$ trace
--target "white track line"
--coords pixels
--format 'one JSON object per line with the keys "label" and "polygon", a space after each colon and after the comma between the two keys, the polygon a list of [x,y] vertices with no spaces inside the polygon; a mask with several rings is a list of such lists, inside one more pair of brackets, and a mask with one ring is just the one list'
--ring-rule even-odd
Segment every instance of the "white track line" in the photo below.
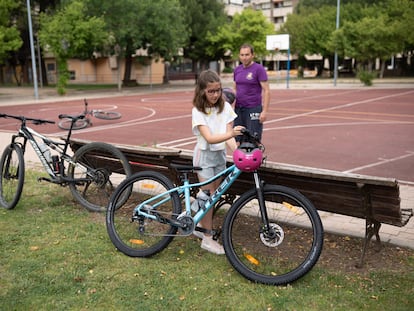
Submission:
{"label": "white track line", "polygon": [[414,122],[404,121],[367,121],[365,122],[339,122],[335,123],[315,124],[304,124],[298,125],[284,126],[269,128],[264,128],[264,131],[290,129],[311,128],[322,127],[345,126],[366,125],[372,125],[393,124],[414,124]]}
{"label": "white track line", "polygon": [[349,170],[343,171],[345,173],[350,173],[364,169],[369,168],[380,165],[396,161],[410,157],[414,156],[414,151],[407,151],[406,150],[407,154],[393,158],[389,159],[379,159],[380,161],[366,165],[354,168]]}
{"label": "white track line", "polygon": [[320,109],[304,113],[289,116],[265,122],[264,124],[266,124],[278,122],[292,119],[300,117],[307,116],[323,112],[335,110],[342,108],[350,107],[358,105],[375,101],[394,97],[411,94],[414,93],[414,91],[408,91],[402,93],[389,95],[365,100],[336,106],[323,109]]}
{"label": "white track line", "polygon": [[194,136],[190,136],[192,137],[189,137],[181,139],[171,141],[158,144],[156,145],[160,147],[165,147],[178,148],[183,146],[190,145],[196,143],[196,139]]}

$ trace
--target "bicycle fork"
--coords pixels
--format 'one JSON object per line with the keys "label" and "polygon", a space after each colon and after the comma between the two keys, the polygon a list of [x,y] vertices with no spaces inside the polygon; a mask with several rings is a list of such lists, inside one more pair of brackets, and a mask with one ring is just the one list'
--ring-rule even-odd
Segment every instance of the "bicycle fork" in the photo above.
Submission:
{"label": "bicycle fork", "polygon": [[257,199],[259,204],[263,226],[261,229],[264,233],[270,234],[270,228],[268,216],[265,202],[264,193],[264,182],[260,179],[258,174],[256,170],[253,174],[256,192]]}

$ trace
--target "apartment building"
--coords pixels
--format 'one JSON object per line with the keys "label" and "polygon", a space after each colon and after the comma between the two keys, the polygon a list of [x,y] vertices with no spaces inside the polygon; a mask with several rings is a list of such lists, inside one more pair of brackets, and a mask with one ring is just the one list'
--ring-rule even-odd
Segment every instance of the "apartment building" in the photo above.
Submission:
{"label": "apartment building", "polygon": [[251,7],[257,10],[262,11],[264,15],[269,19],[269,21],[275,25],[275,30],[279,30],[281,26],[286,21],[288,14],[293,13],[294,7],[298,4],[299,0],[222,0],[225,5],[226,12],[230,16],[240,12],[247,7]]}

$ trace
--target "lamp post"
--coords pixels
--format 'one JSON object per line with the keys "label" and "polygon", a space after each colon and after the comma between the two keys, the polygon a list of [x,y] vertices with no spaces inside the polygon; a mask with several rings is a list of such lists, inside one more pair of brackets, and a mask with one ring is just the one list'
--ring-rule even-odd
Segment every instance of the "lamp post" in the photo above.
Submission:
{"label": "lamp post", "polygon": [[32,22],[31,13],[30,0],[27,0],[27,8],[28,20],[30,45],[31,53],[32,71],[32,75],[34,86],[34,93],[35,99],[39,99],[38,90],[37,77],[36,62],[34,44],[33,35]]}
{"label": "lamp post", "polygon": [[[338,56],[337,51],[335,48],[334,63],[334,85],[335,87],[337,83],[338,71]],[[340,28],[339,27],[340,11],[340,0],[337,0],[337,7],[336,24],[336,29]]]}

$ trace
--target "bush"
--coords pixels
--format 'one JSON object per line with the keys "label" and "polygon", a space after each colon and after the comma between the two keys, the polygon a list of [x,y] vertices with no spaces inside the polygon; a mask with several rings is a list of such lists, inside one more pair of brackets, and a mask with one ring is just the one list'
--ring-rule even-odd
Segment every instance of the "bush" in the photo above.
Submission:
{"label": "bush", "polygon": [[229,67],[225,67],[222,72],[223,73],[233,73],[233,68]]}
{"label": "bush", "polygon": [[363,70],[362,70],[358,72],[357,76],[362,83],[366,86],[372,86],[373,82],[372,82],[376,75],[375,72],[370,72]]}

